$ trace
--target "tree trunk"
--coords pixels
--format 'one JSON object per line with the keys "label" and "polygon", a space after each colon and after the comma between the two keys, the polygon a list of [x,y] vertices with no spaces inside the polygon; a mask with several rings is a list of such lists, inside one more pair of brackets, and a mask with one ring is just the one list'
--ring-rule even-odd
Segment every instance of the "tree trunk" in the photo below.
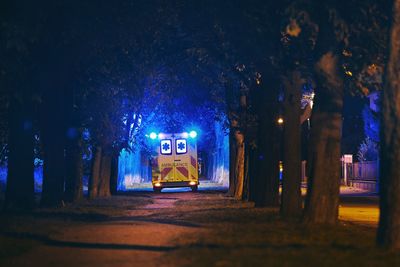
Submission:
{"label": "tree trunk", "polygon": [[96,146],[94,150],[94,154],[92,164],[91,173],[89,181],[89,188],[88,190],[89,198],[93,199],[94,198],[98,197],[98,185],[99,181],[101,165],[102,154],[102,150],[101,146]]}
{"label": "tree trunk", "polygon": [[232,129],[229,134],[229,187],[227,195],[233,197],[235,193],[236,183],[236,164],[237,152],[236,143],[233,131]]}
{"label": "tree trunk", "polygon": [[236,184],[235,189],[235,193],[234,195],[236,199],[241,200],[243,195],[244,183],[244,177],[245,149],[244,136],[240,131],[236,131],[235,134],[236,145],[237,151],[236,151],[235,172],[236,176],[235,178]]}
{"label": "tree trunk", "polygon": [[32,111],[30,108],[29,99],[27,103],[19,103],[16,99],[12,98],[9,113],[9,129],[8,146],[9,150],[8,161],[8,166],[7,183],[5,199],[5,209],[31,209],[34,205],[34,167],[33,163],[34,155],[34,148],[32,124]]}
{"label": "tree trunk", "polygon": [[267,195],[267,162],[270,158],[267,156],[268,154],[272,155],[268,149],[267,140],[272,136],[268,135],[272,132],[268,132],[267,127],[268,124],[266,118],[260,116],[258,125],[257,144],[257,155],[255,163],[254,183],[255,191],[254,199],[256,207],[261,207],[265,206],[265,202]]}
{"label": "tree trunk", "polygon": [[[51,207],[61,206],[64,194],[65,172],[65,149],[65,112],[63,102],[63,92],[60,88],[56,89],[52,88],[57,83],[54,76],[46,89],[41,117],[42,121],[42,129],[43,159],[43,187],[41,203],[42,206]],[[49,72],[49,74],[56,74]]]}
{"label": "tree trunk", "polygon": [[258,86],[262,87],[252,91],[253,92],[251,100],[255,107],[258,119],[257,122],[257,130],[255,131],[256,149],[252,165],[254,170],[252,179],[254,191],[254,195],[253,199],[256,207],[275,206],[279,206],[279,168],[278,164],[280,151],[279,146],[280,145],[278,129],[276,123],[276,116],[278,108],[278,90],[280,83],[275,72],[271,72],[270,68],[266,68],[264,75],[269,84],[263,82]]}
{"label": "tree trunk", "polygon": [[119,158],[118,154],[113,156],[111,160],[111,166],[110,185],[110,190],[112,195],[118,194],[117,193],[118,181],[118,164]]}
{"label": "tree trunk", "polygon": [[66,201],[70,202],[74,202],[82,199],[83,195],[83,185],[82,181],[83,175],[82,145],[81,133],[78,134],[80,135],[72,137],[67,143],[66,154],[66,176],[65,193],[65,197]]}
{"label": "tree trunk", "polygon": [[380,214],[379,225],[377,233],[377,244],[393,250],[400,250],[400,168],[398,167],[400,164],[400,125],[399,121],[400,117],[400,83],[399,79],[400,67],[400,0],[395,0],[393,10],[393,21],[390,38],[390,53],[386,71],[386,82],[382,97],[381,143],[380,166]]}
{"label": "tree trunk", "polygon": [[294,218],[300,216],[302,211],[301,184],[301,140],[300,117],[301,108],[300,104],[301,98],[301,77],[299,71],[293,71],[290,76],[284,80],[285,99],[284,102],[284,126],[283,149],[283,167],[284,165],[282,188],[281,215],[285,218]]}
{"label": "tree trunk", "polygon": [[43,189],[42,193],[41,206],[50,207],[57,207],[62,205],[63,196],[64,192],[65,172],[64,145],[59,141],[53,139],[59,139],[56,137],[49,137],[43,147],[44,156],[43,171]]}
{"label": "tree trunk", "polygon": [[279,205],[279,151],[279,145],[278,130],[274,119],[273,118],[273,112],[268,112],[262,116],[259,121],[257,141],[257,153],[255,161],[254,181],[255,185],[255,194],[254,199],[256,207],[263,207],[268,206],[273,207]]}
{"label": "tree trunk", "polygon": [[267,178],[265,192],[266,196],[264,205],[273,207],[275,206],[279,206],[279,182],[280,184],[279,175],[279,164],[281,152],[281,134],[280,130],[277,126],[275,121],[271,124],[271,129],[273,137],[270,139],[269,144],[271,156],[268,166],[267,171]]}
{"label": "tree trunk", "polygon": [[92,164],[92,170],[89,183],[89,198],[93,199],[99,197],[109,197],[111,194],[110,188],[111,168],[111,155],[105,152],[105,149],[98,145],[95,149],[95,155]]}
{"label": "tree trunk", "polygon": [[315,103],[313,113],[311,119],[311,140],[310,153],[308,162],[310,166],[309,175],[307,196],[303,219],[305,223],[336,224],[338,216],[339,190],[340,186],[340,148],[342,121],[343,91],[343,83],[339,75],[339,67],[338,56],[330,51],[322,55],[316,65],[316,82],[317,82]]}
{"label": "tree trunk", "polygon": [[71,58],[63,48],[59,46],[58,39],[60,32],[57,26],[60,21],[57,16],[54,16],[51,31],[54,36],[50,42],[41,48],[41,55],[43,55],[43,59],[41,71],[39,75],[40,85],[43,90],[43,101],[41,107],[41,139],[43,147],[43,187],[41,203],[42,206],[55,207],[63,205],[65,181],[65,149],[67,117],[68,93],[71,88],[71,78],[70,73],[71,67],[68,63]]}
{"label": "tree trunk", "polygon": [[245,186],[244,187],[243,200],[250,201],[254,201],[254,194],[255,188],[253,179],[254,175],[254,163],[256,156],[256,152],[254,148],[249,145],[245,145],[245,160],[244,169],[245,167],[244,174],[244,182]]}
{"label": "tree trunk", "polygon": [[110,186],[111,168],[111,155],[104,153],[104,149],[103,151],[101,161],[100,174],[99,179],[98,188],[97,192],[99,197],[107,197],[111,196]]}

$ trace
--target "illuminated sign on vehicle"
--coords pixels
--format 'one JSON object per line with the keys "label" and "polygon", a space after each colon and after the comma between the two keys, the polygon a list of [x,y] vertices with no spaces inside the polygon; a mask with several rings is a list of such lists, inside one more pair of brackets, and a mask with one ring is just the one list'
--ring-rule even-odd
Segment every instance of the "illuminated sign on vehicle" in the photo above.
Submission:
{"label": "illuminated sign on vehicle", "polygon": [[187,153],[187,143],[186,139],[177,139],[175,140],[176,142],[176,154],[183,154]]}
{"label": "illuminated sign on vehicle", "polygon": [[172,141],[169,139],[165,139],[160,141],[160,153],[164,155],[168,155],[172,154]]}

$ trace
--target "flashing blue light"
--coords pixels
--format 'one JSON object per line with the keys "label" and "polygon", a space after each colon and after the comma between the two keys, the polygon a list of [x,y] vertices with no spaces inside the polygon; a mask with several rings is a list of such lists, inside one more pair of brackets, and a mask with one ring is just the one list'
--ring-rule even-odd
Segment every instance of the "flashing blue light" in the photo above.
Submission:
{"label": "flashing blue light", "polygon": [[155,132],[151,132],[153,133],[150,133],[150,138],[154,140],[155,139],[157,138],[157,134]]}
{"label": "flashing blue light", "polygon": [[189,134],[190,137],[192,138],[196,138],[197,136],[197,132],[195,131],[191,131]]}

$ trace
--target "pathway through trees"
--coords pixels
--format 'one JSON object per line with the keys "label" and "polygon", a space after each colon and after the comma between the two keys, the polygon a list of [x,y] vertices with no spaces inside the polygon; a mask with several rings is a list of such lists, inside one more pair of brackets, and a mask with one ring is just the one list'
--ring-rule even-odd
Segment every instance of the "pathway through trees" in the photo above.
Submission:
{"label": "pathway through trees", "polygon": [[[385,263],[380,257],[383,252],[374,247],[374,240],[377,214],[361,219],[368,224],[358,225],[351,221],[360,221],[353,214],[364,214],[369,210],[377,210],[377,198],[361,196],[345,196],[341,206],[341,213],[346,222],[342,222],[337,226],[327,229],[318,228],[308,229],[298,224],[289,224],[280,220],[278,210],[269,208],[254,208],[251,203],[239,201],[226,197],[224,193],[216,191],[200,191],[199,193],[183,192],[168,192],[160,194],[137,192],[127,196],[114,196],[110,199],[101,199],[69,206],[62,209],[38,210],[29,215],[0,215],[0,266],[202,266],[245,266],[256,264],[267,264],[310,265],[310,261],[316,264],[322,264],[328,258],[344,266],[356,263],[361,264],[365,262],[383,264],[400,262],[400,255],[385,255]],[[348,208],[353,209],[351,213],[345,213]]]}

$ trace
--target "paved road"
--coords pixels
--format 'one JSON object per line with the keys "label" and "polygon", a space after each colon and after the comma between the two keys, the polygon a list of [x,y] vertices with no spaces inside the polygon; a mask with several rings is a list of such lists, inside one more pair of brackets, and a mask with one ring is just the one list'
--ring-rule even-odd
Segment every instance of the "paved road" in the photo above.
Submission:
{"label": "paved road", "polygon": [[35,243],[32,249],[22,255],[8,260],[1,266],[50,266],[54,267],[63,266],[159,266],[159,259],[165,253],[185,244],[191,240],[179,240],[179,236],[193,234],[193,236],[201,234],[202,228],[178,218],[180,213],[191,210],[187,205],[174,206],[177,201],[188,201],[203,200],[208,198],[219,199],[223,198],[222,194],[215,193],[209,194],[203,194],[188,192],[173,192],[158,194],[150,193],[140,194],[141,197],[149,197],[154,202],[128,212],[123,216],[115,216],[105,219],[81,221],[77,220],[60,222],[56,220],[57,228],[52,227],[52,221],[42,221],[43,225],[47,225],[49,230],[40,228],[30,230],[28,226],[23,226],[25,232],[7,236],[16,240],[29,239]]}
{"label": "paved road", "polygon": [[377,226],[379,217],[379,199],[377,195],[372,193],[367,193],[352,193],[342,194],[340,200],[339,219],[359,224],[371,226]]}
{"label": "paved road", "polygon": [[[152,203],[128,210],[123,213],[104,218],[75,219],[65,218],[61,221],[45,220],[34,221],[31,226],[25,225],[23,229],[29,229],[9,237],[18,240],[29,240],[34,243],[31,249],[19,256],[10,259],[5,262],[4,266],[102,266],[160,266],[161,259],[170,251],[175,250],[180,247],[189,246],[194,241],[190,237],[197,238],[202,235],[206,236],[211,226],[207,222],[207,218],[199,217],[199,219],[185,219],[185,214],[196,215],[196,211],[201,216],[208,210],[215,210],[231,206],[235,209],[241,209],[251,205],[251,203],[239,203],[232,200],[228,201],[221,192],[201,191],[197,193],[186,192],[181,190],[171,190],[161,194],[155,194],[151,192],[132,193],[143,198],[150,198]],[[357,194],[345,194],[341,196],[340,219],[351,222],[372,226],[376,225],[378,214],[377,197]],[[212,203],[220,202],[219,206],[213,206]]]}

